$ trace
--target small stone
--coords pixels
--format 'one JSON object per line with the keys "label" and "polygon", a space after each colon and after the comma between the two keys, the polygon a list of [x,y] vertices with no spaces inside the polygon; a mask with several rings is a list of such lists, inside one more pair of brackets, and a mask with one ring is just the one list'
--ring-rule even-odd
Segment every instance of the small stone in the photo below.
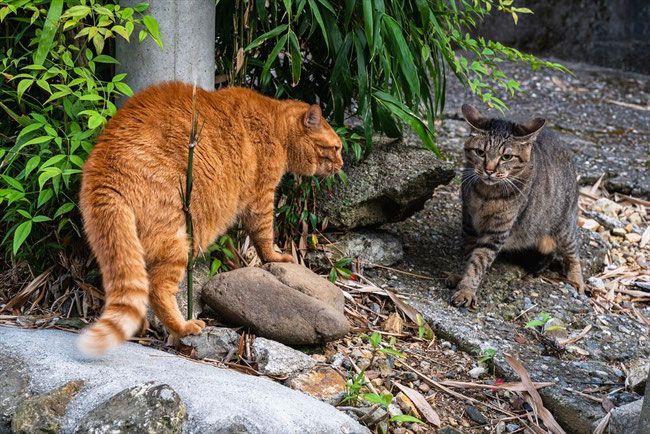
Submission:
{"label": "small stone", "polygon": [[513,432],[519,430],[519,428],[520,428],[518,424],[507,424],[506,426],[506,430],[509,432]]}
{"label": "small stone", "polygon": [[387,377],[391,375],[393,371],[391,364],[387,358],[383,358],[378,360],[377,361],[377,366],[378,366],[381,373],[382,377]]}
{"label": "small stone", "polygon": [[107,433],[117,432],[125,434],[180,434],[184,423],[187,418],[186,408],[177,393],[168,385],[149,382],[122,391],[107,400],[86,414],[76,428],[75,433]]}
{"label": "small stone", "polygon": [[611,230],[612,235],[620,237],[624,237],[626,236],[626,232],[624,228],[615,228]]}
{"label": "small stone", "polygon": [[638,226],[639,225],[643,223],[643,221],[639,213],[636,212],[628,216],[628,220],[633,224]]}
{"label": "small stone", "polygon": [[626,240],[627,240],[631,243],[636,244],[640,242],[642,238],[642,236],[636,233],[629,233],[625,235]]}
{"label": "small stone", "polygon": [[400,392],[396,395],[395,400],[399,406],[405,414],[409,414],[420,419],[420,415],[416,407],[412,401],[402,392]]}
{"label": "small stone", "polygon": [[636,392],[640,394],[643,394],[650,369],[650,363],[646,360],[642,359],[635,362],[628,368],[628,375],[625,381],[625,384],[627,388]]}
{"label": "small stone", "polygon": [[344,361],[347,361],[346,356],[341,353],[336,353],[331,357],[330,362],[332,367],[335,368],[342,366]]}
{"label": "small stone", "polygon": [[431,389],[431,387],[426,383],[422,382],[418,387],[418,388],[421,392],[426,393],[430,391]]}
{"label": "small stone", "polygon": [[27,399],[18,404],[11,422],[11,429],[13,433],[20,434],[43,433],[58,433],[61,426],[61,421],[66,411],[67,406],[72,399],[79,393],[84,384],[84,380],[77,380],[68,383],[56,389]]}
{"label": "small stone", "polygon": [[455,428],[450,426],[446,426],[437,431],[438,434],[462,434],[462,432]]}
{"label": "small stone", "polygon": [[468,373],[472,378],[477,379],[486,372],[485,368],[479,366],[470,370]]}
{"label": "small stone", "polygon": [[476,407],[469,405],[471,406],[465,406],[465,410],[470,419],[477,423],[481,425],[487,424],[487,420],[479,411]]}
{"label": "small stone", "polygon": [[452,348],[452,344],[448,341],[442,341],[441,346],[443,348],[450,349]]}
{"label": "small stone", "polygon": [[594,211],[603,213],[610,216],[615,217],[621,212],[623,207],[619,204],[613,201],[606,198],[600,198],[592,204],[590,208]]}
{"label": "small stone", "polygon": [[502,421],[498,423],[495,428],[495,433],[498,434],[503,434],[506,430],[506,423],[503,421]]}
{"label": "small stone", "polygon": [[285,385],[293,389],[301,391],[318,399],[326,402],[332,405],[337,405],[345,395],[346,381],[339,373],[330,367],[326,366],[319,366],[310,372],[291,377],[285,381]]}
{"label": "small stone", "polygon": [[597,231],[598,227],[600,226],[598,222],[592,219],[585,219],[583,220],[582,221],[582,228],[592,231]]}
{"label": "small stone", "polygon": [[267,375],[277,376],[290,375],[309,370],[315,366],[316,361],[309,356],[280,343],[268,339],[257,337],[252,345],[259,371]]}
{"label": "small stone", "polygon": [[592,276],[587,279],[587,283],[592,286],[596,288],[596,289],[603,290],[605,289],[605,285],[602,279],[599,278],[594,276]]}
{"label": "small stone", "polygon": [[201,359],[207,358],[212,359],[221,359],[228,355],[229,352],[238,348],[240,335],[228,328],[212,327],[206,327],[200,335],[189,335],[181,338],[181,344],[191,346],[194,348],[196,356]]}
{"label": "small stone", "polygon": [[375,425],[380,421],[386,418],[387,414],[386,410],[381,406],[374,407],[370,406],[366,407],[360,407],[359,409],[361,418],[365,418],[365,422],[369,426]]}

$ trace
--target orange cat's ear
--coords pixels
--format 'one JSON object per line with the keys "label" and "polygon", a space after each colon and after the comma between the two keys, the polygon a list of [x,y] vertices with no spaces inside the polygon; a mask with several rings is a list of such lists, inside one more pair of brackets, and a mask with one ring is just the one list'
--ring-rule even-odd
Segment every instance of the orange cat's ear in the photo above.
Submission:
{"label": "orange cat's ear", "polygon": [[312,131],[316,131],[321,127],[322,113],[320,107],[317,105],[312,105],[309,109],[305,114],[303,120],[305,127]]}

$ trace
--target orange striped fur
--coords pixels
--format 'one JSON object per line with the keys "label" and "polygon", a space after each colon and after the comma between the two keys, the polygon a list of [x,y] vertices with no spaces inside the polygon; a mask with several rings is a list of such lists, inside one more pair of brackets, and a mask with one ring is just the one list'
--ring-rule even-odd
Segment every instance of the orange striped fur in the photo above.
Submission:
{"label": "orange striped fur", "polygon": [[[179,180],[185,180],[192,105],[192,86],[171,82],[145,89],[129,100],[108,123],[83,168],[80,206],[88,241],[96,257],[103,276],[106,304],[99,320],[83,331],[78,341],[79,350],[90,355],[102,354],[124,342],[142,327],[148,303],[169,332],[177,336],[200,333],[205,324],[199,320],[186,321],[181,315],[174,296],[186,269],[188,243],[179,190]],[[199,146],[195,149],[192,206],[195,246],[194,255],[204,250],[239,218],[250,235],[261,257],[266,261],[293,262],[292,256],[273,251],[273,202],[276,186],[286,171],[301,175],[328,175],[338,172],[342,166],[340,138],[322,117],[320,108],[296,101],[279,101],[242,88],[228,88],[211,92],[196,90],[201,122],[206,121]]]}

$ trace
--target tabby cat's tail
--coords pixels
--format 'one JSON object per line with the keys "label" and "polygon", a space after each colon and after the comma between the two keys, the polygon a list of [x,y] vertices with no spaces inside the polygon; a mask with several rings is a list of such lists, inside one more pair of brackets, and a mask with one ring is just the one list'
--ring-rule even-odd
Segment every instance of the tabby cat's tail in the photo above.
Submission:
{"label": "tabby cat's tail", "polygon": [[84,221],[84,225],[88,240],[102,271],[105,294],[105,307],[99,320],[83,331],[77,341],[77,347],[83,353],[90,356],[101,355],[118,346],[131,337],[141,328],[147,311],[149,291],[149,286],[144,257],[144,251],[137,234],[135,216],[133,212],[115,190],[101,187],[90,188],[82,184],[80,206]]}

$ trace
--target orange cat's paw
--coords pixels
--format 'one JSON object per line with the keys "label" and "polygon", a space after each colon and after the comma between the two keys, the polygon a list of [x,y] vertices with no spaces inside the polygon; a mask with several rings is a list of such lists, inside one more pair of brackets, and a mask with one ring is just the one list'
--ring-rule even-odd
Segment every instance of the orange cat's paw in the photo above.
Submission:
{"label": "orange cat's paw", "polygon": [[206,326],[205,322],[201,320],[194,319],[187,321],[184,325],[183,331],[184,335],[197,335],[201,333],[201,332]]}
{"label": "orange cat's paw", "polygon": [[461,275],[453,273],[450,273],[445,280],[445,283],[448,288],[455,288],[458,284],[462,277]]}
{"label": "orange cat's paw", "polygon": [[287,254],[281,254],[275,253],[264,259],[267,262],[280,262],[295,263],[294,259],[291,255]]}
{"label": "orange cat's paw", "polygon": [[459,307],[474,308],[476,307],[478,303],[476,293],[477,292],[466,289],[462,289],[455,292],[452,297],[452,302],[455,306]]}

